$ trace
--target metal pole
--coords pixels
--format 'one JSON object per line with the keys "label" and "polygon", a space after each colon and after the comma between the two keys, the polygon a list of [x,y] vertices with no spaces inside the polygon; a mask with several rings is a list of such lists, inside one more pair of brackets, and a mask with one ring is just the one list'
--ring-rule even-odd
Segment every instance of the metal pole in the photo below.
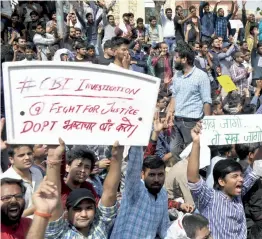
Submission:
{"label": "metal pole", "polygon": [[64,21],[63,4],[63,0],[56,0],[56,12],[57,24],[57,28],[59,36],[64,37]]}

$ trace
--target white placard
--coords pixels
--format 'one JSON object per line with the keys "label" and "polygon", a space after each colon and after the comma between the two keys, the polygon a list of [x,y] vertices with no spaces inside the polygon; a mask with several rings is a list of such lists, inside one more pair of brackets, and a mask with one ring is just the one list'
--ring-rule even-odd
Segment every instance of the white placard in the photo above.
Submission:
{"label": "white placard", "polygon": [[116,67],[70,62],[15,62],[15,63],[3,63],[7,132],[7,142],[13,144],[57,144],[60,136],[67,144],[92,145],[112,145],[116,139],[123,145],[147,145],[149,140],[160,81],[160,79]]}
{"label": "white placard", "polygon": [[242,21],[240,20],[230,20],[230,25],[232,29],[239,29],[244,27]]}
{"label": "white placard", "polygon": [[212,116],[208,116],[204,117],[203,122],[203,128],[201,138],[201,143],[205,145],[225,145],[234,144],[249,143],[262,142],[262,115],[255,114],[253,115],[234,115]]}

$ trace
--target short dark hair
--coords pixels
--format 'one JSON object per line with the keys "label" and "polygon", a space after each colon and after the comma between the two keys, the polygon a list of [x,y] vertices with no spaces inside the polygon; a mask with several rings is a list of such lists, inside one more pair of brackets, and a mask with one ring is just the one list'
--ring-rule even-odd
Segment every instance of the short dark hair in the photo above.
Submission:
{"label": "short dark hair", "polygon": [[15,12],[13,14],[12,12],[11,18],[14,17],[18,17],[19,19],[19,14]]}
{"label": "short dark hair", "polygon": [[88,51],[89,50],[95,50],[96,48],[92,45],[88,45],[90,46],[87,46],[86,50]]}
{"label": "short dark hair", "polygon": [[189,11],[190,13],[192,9],[196,9],[196,7],[192,5],[192,6],[189,7]]}
{"label": "short dark hair", "polygon": [[18,185],[21,189],[22,194],[25,194],[26,190],[26,188],[23,184],[23,180],[16,179],[5,177],[6,178],[2,178],[1,181],[1,186],[6,185],[6,184],[9,185],[14,185],[14,184]]}
{"label": "short dark hair", "polygon": [[166,8],[165,13],[167,14],[168,11],[171,11],[172,13],[172,9],[170,8]]}
{"label": "short dark hair", "polygon": [[195,238],[196,236],[196,232],[201,229],[208,226],[209,224],[208,219],[207,219],[203,216],[199,214],[194,214],[190,215],[185,215],[183,219],[182,220],[182,224],[188,238]]}
{"label": "short dark hair", "polygon": [[91,14],[93,17],[93,14],[89,12],[89,13],[86,14],[86,18],[88,18]]}
{"label": "short dark hair", "polygon": [[112,44],[111,40],[107,40],[104,44],[103,48],[105,49],[112,48]]}
{"label": "short dark hair", "polygon": [[203,8],[207,7],[205,6],[210,6],[209,2],[204,2],[203,4]]}
{"label": "short dark hair", "polygon": [[262,41],[259,41],[257,45],[257,48],[262,47]]}
{"label": "short dark hair", "polygon": [[244,105],[242,109],[241,114],[254,114],[256,110],[256,105],[251,104],[248,104]]}
{"label": "short dark hair", "polygon": [[79,43],[75,45],[75,49],[78,50],[82,48],[86,48],[86,46],[84,44],[80,43]]}
{"label": "short dark hair", "polygon": [[16,149],[18,149],[22,147],[29,147],[33,152],[33,145],[21,144],[17,144],[15,145],[10,145],[8,149],[8,156],[10,157],[14,157],[15,152],[13,151]]}
{"label": "short dark hair", "polygon": [[222,9],[223,11],[223,8],[219,8],[218,11],[218,12]]}
{"label": "short dark hair", "polygon": [[30,14],[30,16],[35,15],[35,16],[39,16],[39,13],[36,11],[32,11]]}
{"label": "short dark hair", "polygon": [[196,41],[193,41],[192,46],[196,46],[194,45],[199,44],[200,46],[200,42]]}
{"label": "short dark hair", "polygon": [[136,20],[137,24],[141,22],[143,23],[144,22],[143,18],[137,18],[137,22]]}
{"label": "short dark hair", "polygon": [[225,156],[226,154],[227,153],[231,151],[232,149],[232,145],[219,145],[215,147],[217,148],[217,150],[220,155],[221,156]]}
{"label": "short dark hair", "polygon": [[149,22],[153,22],[151,21],[156,20],[156,17],[154,16],[150,16],[149,18]]}
{"label": "short dark hair", "polygon": [[236,152],[240,160],[244,160],[248,157],[249,153],[254,153],[256,149],[260,147],[260,144],[258,143],[246,143],[244,144],[236,144],[235,147]]}
{"label": "short dark hair", "polygon": [[94,167],[97,159],[93,151],[89,150],[86,146],[82,146],[78,145],[79,146],[76,146],[67,152],[66,157],[66,163],[69,165],[71,165],[74,160],[79,159],[87,159],[91,161],[91,169],[92,171]]}
{"label": "short dark hair", "polygon": [[200,43],[200,48],[204,48],[202,47],[205,46],[205,45],[209,47],[210,44],[208,43],[210,42],[204,41]]}
{"label": "short dark hair", "polygon": [[221,186],[220,186],[218,181],[220,178],[223,179],[227,176],[226,175],[230,174],[230,173],[239,171],[243,172],[242,166],[237,162],[233,160],[229,159],[225,160],[221,160],[216,163],[213,170],[214,186],[212,187],[216,190],[221,190]]}
{"label": "short dark hair", "polygon": [[108,22],[110,17],[111,17],[115,18],[114,17],[113,15],[108,15],[107,18]]}
{"label": "short dark hair", "polygon": [[182,8],[183,10],[182,6],[178,5],[177,7],[176,5],[175,11],[178,11],[179,8]]}
{"label": "short dark hair", "polygon": [[80,31],[81,32],[83,31],[79,28],[75,28],[74,27],[75,31]]}
{"label": "short dark hair", "polygon": [[187,62],[189,66],[190,65],[193,66],[194,64],[195,58],[195,54],[190,47],[190,46],[180,41],[179,43],[178,41],[178,47],[174,51],[178,53],[180,58],[187,58]]}
{"label": "short dark hair", "polygon": [[117,48],[124,44],[129,45],[130,43],[131,42],[127,39],[122,37],[114,37],[111,39],[112,47],[113,48]]}
{"label": "short dark hair", "polygon": [[165,168],[165,164],[164,162],[159,156],[155,155],[151,155],[147,157],[146,157],[143,162],[143,166],[142,169],[144,172],[147,168],[150,169],[157,169],[163,167]]}

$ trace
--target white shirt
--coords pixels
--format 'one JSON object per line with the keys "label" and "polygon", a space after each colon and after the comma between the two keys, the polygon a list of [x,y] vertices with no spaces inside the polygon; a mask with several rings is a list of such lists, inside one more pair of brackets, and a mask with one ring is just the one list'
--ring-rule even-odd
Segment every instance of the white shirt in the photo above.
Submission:
{"label": "white shirt", "polygon": [[162,8],[161,11],[161,22],[163,31],[163,35],[164,39],[166,37],[175,37],[175,29],[174,22],[171,17],[171,20],[167,18],[164,14],[164,10]]}
{"label": "white shirt", "polygon": [[26,187],[25,198],[25,204],[26,202],[25,209],[26,209],[32,206],[32,197],[33,193],[37,190],[43,178],[41,171],[39,169],[32,167],[31,166],[30,170],[32,177],[32,185],[27,181],[22,178],[14,169],[11,165],[11,167],[1,175],[1,179],[4,178],[9,178],[21,180],[23,181],[23,185]]}

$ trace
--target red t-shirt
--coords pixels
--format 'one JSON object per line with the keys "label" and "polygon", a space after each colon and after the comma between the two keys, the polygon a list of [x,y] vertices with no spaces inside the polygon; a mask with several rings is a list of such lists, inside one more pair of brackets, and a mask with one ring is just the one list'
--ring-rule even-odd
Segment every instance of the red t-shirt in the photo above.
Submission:
{"label": "red t-shirt", "polygon": [[[65,153],[62,157],[61,172],[61,195],[62,203],[64,210],[66,207],[66,201],[68,196],[72,190],[68,187],[64,181],[64,176],[66,171],[65,170],[66,163],[65,158]],[[93,193],[94,196],[96,201],[97,206],[100,199],[95,190],[92,184],[88,182],[85,182],[81,184],[80,188],[85,188],[89,190]]]}
{"label": "red t-shirt", "polygon": [[[66,202],[68,196],[72,190],[68,187],[64,181],[65,180],[60,181],[62,182],[61,187],[61,196],[63,207],[64,208],[65,208]],[[91,183],[87,182],[83,182],[85,183],[82,183],[80,187],[83,188],[85,188],[91,191],[93,194],[96,200],[96,204],[98,204],[100,198],[99,197],[96,192]]]}
{"label": "red t-shirt", "polygon": [[1,224],[1,239],[25,239],[29,230],[31,223],[32,223],[32,219],[28,218],[21,218],[21,219],[18,225],[16,226],[7,226],[2,223]]}

